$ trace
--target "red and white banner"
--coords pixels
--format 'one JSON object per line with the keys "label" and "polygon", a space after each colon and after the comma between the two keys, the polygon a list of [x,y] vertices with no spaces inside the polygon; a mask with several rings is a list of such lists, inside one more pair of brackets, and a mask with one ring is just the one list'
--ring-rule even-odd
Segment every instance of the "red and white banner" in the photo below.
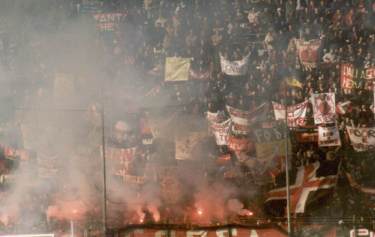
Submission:
{"label": "red and white banner", "polygon": [[351,111],[352,109],[351,105],[352,105],[351,101],[347,100],[349,101],[342,102],[338,102],[336,106],[336,113],[342,115],[343,115]]}
{"label": "red and white banner", "polygon": [[229,114],[233,122],[233,123],[238,124],[244,126],[249,126],[250,122],[250,115],[251,115],[249,111],[246,111],[232,107],[228,105],[226,107]]}
{"label": "red and white banner", "polygon": [[[159,229],[153,228],[155,229],[139,229],[127,230],[127,237],[165,237],[169,236],[174,237],[224,237],[228,236],[239,237],[285,237],[288,235],[278,229],[270,228],[249,229],[245,228],[238,228],[232,227],[234,228],[213,229],[207,230],[209,229],[183,230],[180,229],[176,230],[169,230],[169,234],[167,230]],[[231,231],[231,233],[228,232]]]}
{"label": "red and white banner", "polygon": [[209,122],[214,123],[219,123],[223,121],[225,116],[223,111],[212,112],[208,111],[206,113],[206,117]]}
{"label": "red and white banner", "polygon": [[97,29],[103,32],[109,31],[113,31],[117,30],[119,24],[122,20],[126,14],[122,13],[99,13],[93,15],[97,25]]}
{"label": "red and white banner", "polygon": [[297,45],[298,55],[301,63],[305,68],[309,69],[314,68],[317,66],[318,58],[318,50],[320,46],[321,42],[318,38],[314,40],[306,41],[302,40],[298,40],[296,41]]}
{"label": "red and white banner", "polygon": [[314,116],[314,121],[316,125],[320,124],[335,123],[336,114],[335,95],[334,93],[322,93],[318,94],[313,94],[312,96],[312,100]]}
{"label": "red and white banner", "polygon": [[375,78],[375,67],[371,67],[366,69],[365,70],[365,79],[370,80],[374,80]]}
{"label": "red and white banner", "polygon": [[341,142],[338,128],[336,127],[338,126],[330,127],[325,127],[319,126],[318,129],[318,145],[321,147],[340,146],[341,146]]}
{"label": "red and white banner", "polygon": [[351,64],[342,64],[340,68],[340,84],[342,89],[352,89],[355,87],[354,74],[354,66]]}
{"label": "red and white banner", "polygon": [[288,114],[288,127],[301,127],[306,125],[306,116],[308,104],[308,101],[306,101],[299,104],[288,106],[287,110]]}
{"label": "red and white banner", "polygon": [[275,102],[272,102],[272,104],[274,112],[275,120],[285,120],[286,111],[285,110],[285,105],[280,104]]}
{"label": "red and white banner", "polygon": [[212,133],[214,134],[216,142],[216,144],[220,146],[225,145],[227,145],[228,140],[228,136],[230,128],[231,123],[231,119],[229,119],[221,123],[211,123],[211,125]]}
{"label": "red and white banner", "polygon": [[226,75],[235,76],[245,75],[247,73],[248,67],[248,63],[250,54],[249,54],[242,59],[240,60],[234,61],[230,61],[226,59],[220,54],[220,60],[221,68],[222,72],[226,74]]}
{"label": "red and white banner", "polygon": [[[306,115],[308,103],[308,101],[306,101],[299,104],[288,106],[288,114],[287,112],[288,120],[288,126],[291,127],[300,127],[305,125],[306,123]],[[285,120],[285,106],[274,102],[272,102],[273,104],[275,119],[278,120]]]}
{"label": "red and white banner", "polygon": [[364,151],[371,150],[375,149],[375,127],[360,128],[356,128],[348,126],[346,128],[352,145],[355,151],[361,152]]}

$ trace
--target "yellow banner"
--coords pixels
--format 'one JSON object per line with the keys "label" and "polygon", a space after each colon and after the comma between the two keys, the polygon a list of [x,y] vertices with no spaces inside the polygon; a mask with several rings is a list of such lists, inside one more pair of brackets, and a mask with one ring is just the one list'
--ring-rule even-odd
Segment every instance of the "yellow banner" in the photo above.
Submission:
{"label": "yellow banner", "polygon": [[[256,153],[257,159],[263,160],[267,160],[272,159],[277,156],[285,156],[286,146],[285,148],[285,143],[286,139],[281,139],[283,140],[279,140],[268,142],[260,143],[256,143]],[[288,145],[288,151],[290,155],[291,153],[291,144],[289,140]]]}
{"label": "yellow banner", "polygon": [[190,58],[169,57],[166,58],[165,71],[165,81],[186,81],[188,80],[190,64]]}

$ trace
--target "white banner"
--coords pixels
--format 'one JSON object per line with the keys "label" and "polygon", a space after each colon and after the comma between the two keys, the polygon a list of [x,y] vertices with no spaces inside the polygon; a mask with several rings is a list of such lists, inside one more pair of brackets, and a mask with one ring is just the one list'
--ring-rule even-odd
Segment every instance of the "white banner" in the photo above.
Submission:
{"label": "white banner", "polygon": [[241,60],[234,61],[230,61],[226,59],[220,54],[220,60],[222,72],[223,72],[228,75],[233,76],[245,75],[247,72],[248,66],[248,62],[250,54],[249,54],[246,56]]}
{"label": "white banner", "polygon": [[321,93],[319,94],[313,94],[312,96],[312,100],[314,116],[314,123],[318,125],[318,124],[335,123],[336,114],[335,107],[336,109],[335,100],[335,94],[333,93]]}
{"label": "white banner", "polygon": [[348,126],[346,128],[352,145],[355,151],[360,151],[358,152],[364,151],[371,150],[375,148],[375,127],[367,128],[356,128]]}
{"label": "white banner", "polygon": [[[288,114],[287,112],[288,120],[288,126],[291,127],[297,127],[304,126],[305,124],[308,101],[306,101],[299,104],[288,106]],[[275,103],[277,102],[272,102],[273,104],[274,113],[276,121],[277,120],[285,120],[285,106],[281,104]]]}
{"label": "white banner", "polygon": [[323,127],[319,126],[318,129],[318,145],[321,147],[340,146],[341,146],[341,142],[338,128],[336,127],[338,126],[330,127]]}
{"label": "white banner", "polygon": [[220,146],[225,145],[227,145],[228,137],[231,121],[231,119],[229,119],[221,123],[212,123],[211,126],[212,132],[214,135],[215,136],[216,144]]}
{"label": "white banner", "polygon": [[214,112],[207,111],[206,113],[206,117],[209,122],[214,123],[218,123],[222,121],[223,121],[225,116],[224,111],[220,111]]}

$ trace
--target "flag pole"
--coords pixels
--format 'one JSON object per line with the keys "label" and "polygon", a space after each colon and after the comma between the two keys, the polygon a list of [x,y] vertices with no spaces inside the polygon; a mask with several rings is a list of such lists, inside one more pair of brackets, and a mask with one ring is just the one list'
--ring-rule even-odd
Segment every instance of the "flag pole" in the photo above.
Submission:
{"label": "flag pole", "polygon": [[102,202],[103,208],[102,220],[103,222],[103,236],[105,237],[107,233],[107,202],[106,204],[107,198],[107,191],[106,178],[107,180],[106,173],[106,155],[105,136],[105,126],[104,107],[104,102],[101,110],[102,134],[102,159],[103,179],[103,204]]}
{"label": "flag pole", "polygon": [[285,167],[286,173],[285,177],[286,185],[286,195],[287,205],[286,209],[287,213],[287,227],[288,237],[292,237],[293,236],[291,222],[290,200],[290,194],[289,175],[289,166],[288,141],[289,137],[288,130],[288,120],[287,105],[286,96],[284,101],[285,111]]}

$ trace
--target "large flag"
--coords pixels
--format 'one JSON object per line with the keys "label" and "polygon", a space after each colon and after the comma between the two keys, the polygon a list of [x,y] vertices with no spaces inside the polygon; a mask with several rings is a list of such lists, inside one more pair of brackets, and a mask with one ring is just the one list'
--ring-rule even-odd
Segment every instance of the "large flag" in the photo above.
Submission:
{"label": "large flag", "polygon": [[[322,196],[321,191],[335,187],[337,178],[337,163],[329,162],[322,163],[316,162],[305,166],[299,167],[296,173],[291,172],[290,177],[291,184],[290,187],[290,209],[292,213],[304,213],[306,208],[307,204],[317,199]],[[286,201],[285,173],[281,173],[276,181],[276,188],[270,191],[266,200],[266,209],[271,213],[282,215],[285,213]]]}
{"label": "large flag", "polygon": [[315,124],[319,125],[320,124],[335,123],[336,114],[335,95],[334,93],[321,93],[319,94],[313,94],[312,96],[312,100],[314,116],[314,120]]}
{"label": "large flag", "polygon": [[226,59],[220,53],[220,61],[222,72],[223,72],[228,75],[233,76],[237,76],[244,75],[247,73],[248,67],[248,63],[250,55],[251,54],[249,54],[242,59],[240,60],[234,61],[230,61]]}
{"label": "large flag", "polygon": [[255,147],[256,151],[256,158],[258,162],[258,167],[256,168],[265,171],[262,173],[267,173],[271,176],[274,177],[280,173],[280,172],[285,171],[286,144],[287,140],[288,141],[288,151],[291,155],[291,145],[289,140],[286,139],[284,131],[279,128],[275,127],[273,128],[254,129],[254,134],[256,141]]}
{"label": "large flag", "polygon": [[220,123],[211,123],[211,130],[215,137],[216,144],[220,146],[225,145],[227,145],[229,132],[231,123],[231,119],[229,119],[225,121]]}
{"label": "large flag", "polygon": [[187,81],[189,78],[189,71],[191,58],[172,57],[168,57],[166,58],[165,71],[165,81]]}
{"label": "large flag", "polygon": [[[306,114],[308,105],[308,101],[306,101],[299,104],[293,105],[287,107],[288,113],[287,112],[288,120],[288,126],[291,127],[300,127],[305,125],[306,123]],[[285,120],[285,106],[281,104],[274,102],[272,102],[274,111],[274,115],[276,120]]]}
{"label": "large flag", "polygon": [[314,68],[317,66],[318,58],[318,50],[322,42],[318,39],[307,41],[301,40],[301,39],[296,41],[297,45],[298,55],[301,63],[305,68],[309,69]]}
{"label": "large flag", "polygon": [[174,157],[178,160],[194,160],[198,158],[194,151],[199,148],[198,147],[198,146],[202,141],[204,139],[208,136],[206,132],[190,132],[184,136],[180,136],[176,138],[175,143],[176,153],[176,157]]}
{"label": "large flag", "polygon": [[342,64],[340,70],[340,80],[341,88],[344,89],[352,89],[355,87],[354,74],[354,66],[351,64],[345,63],[347,64]]}
{"label": "large flag", "polygon": [[336,125],[332,127],[325,127],[319,126],[318,129],[318,145],[321,147],[337,146],[341,146],[341,143],[339,131]]}
{"label": "large flag", "polygon": [[346,128],[352,145],[354,150],[360,152],[375,149],[375,127],[357,128],[349,126],[346,127]]}

